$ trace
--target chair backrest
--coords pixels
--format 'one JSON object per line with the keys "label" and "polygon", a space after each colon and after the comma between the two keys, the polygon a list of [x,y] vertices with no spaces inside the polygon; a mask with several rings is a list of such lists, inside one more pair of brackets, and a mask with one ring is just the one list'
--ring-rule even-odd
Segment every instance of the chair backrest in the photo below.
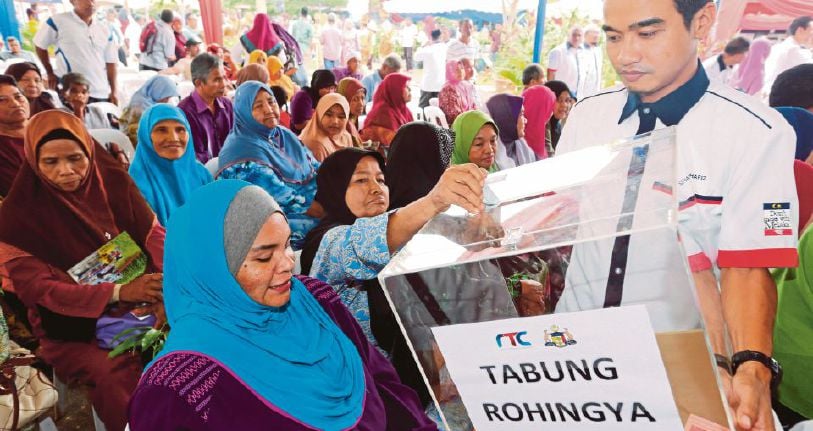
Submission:
{"label": "chair backrest", "polygon": [[215,177],[216,173],[217,173],[219,164],[218,157],[215,157],[206,162],[205,166],[212,176],[213,177]]}
{"label": "chair backrest", "polygon": [[435,106],[428,106],[424,108],[425,121],[433,123],[445,128],[448,128],[449,126],[444,113],[439,107]]}
{"label": "chair backrest", "polygon": [[116,143],[128,157],[131,162],[134,156],[134,148],[128,137],[121,131],[113,129],[91,129],[89,132],[93,138],[102,144],[105,144],[111,142]]}
{"label": "chair backrest", "polygon": [[190,81],[181,81],[177,83],[177,89],[181,99],[183,99],[187,97],[193,92],[195,88],[194,84]]}
{"label": "chair backrest", "polygon": [[423,121],[425,117],[425,114],[423,109],[416,105],[411,105],[411,103],[408,107],[412,113],[415,121]]}
{"label": "chair backrest", "polygon": [[439,107],[439,98],[437,97],[432,97],[434,98],[430,98],[429,101],[428,100],[430,106]]}
{"label": "chair backrest", "polygon": [[122,109],[116,105],[112,103],[108,102],[95,102],[88,105],[90,107],[95,107],[106,115],[111,114],[117,118],[122,118]]}

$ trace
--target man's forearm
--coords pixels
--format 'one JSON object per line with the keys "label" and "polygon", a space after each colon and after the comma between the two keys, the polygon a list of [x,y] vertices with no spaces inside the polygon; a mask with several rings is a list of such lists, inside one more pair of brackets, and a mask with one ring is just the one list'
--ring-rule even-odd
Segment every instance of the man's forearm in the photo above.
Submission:
{"label": "man's forearm", "polygon": [[45,69],[47,74],[51,75],[54,73],[52,66],[50,62],[49,55],[47,50],[42,48],[36,47],[36,54]]}
{"label": "man's forearm", "polygon": [[748,350],[758,351],[771,356],[773,346],[772,339],[777,303],[777,292],[775,284],[767,269],[761,268],[725,268],[721,270],[722,306],[731,341],[733,352]]}
{"label": "man's forearm", "polygon": [[116,85],[117,71],[115,63],[106,63],[106,67],[107,77],[111,90],[111,94],[115,94],[117,89]]}

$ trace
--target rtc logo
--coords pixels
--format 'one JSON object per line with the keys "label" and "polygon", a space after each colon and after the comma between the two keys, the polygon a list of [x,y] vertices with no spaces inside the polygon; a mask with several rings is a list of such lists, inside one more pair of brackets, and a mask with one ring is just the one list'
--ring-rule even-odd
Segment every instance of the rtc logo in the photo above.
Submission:
{"label": "rtc logo", "polygon": [[[500,348],[507,347],[505,348],[514,347],[527,347],[532,345],[532,343],[523,339],[522,337],[527,335],[527,331],[518,331],[520,332],[515,332],[499,334],[496,337],[496,342],[498,347]],[[503,339],[507,339],[511,344],[503,344]]]}

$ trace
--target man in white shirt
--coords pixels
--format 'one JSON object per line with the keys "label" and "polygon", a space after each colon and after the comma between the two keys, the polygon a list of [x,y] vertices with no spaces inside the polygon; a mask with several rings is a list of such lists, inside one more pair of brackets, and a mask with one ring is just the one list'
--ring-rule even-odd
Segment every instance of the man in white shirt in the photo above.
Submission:
{"label": "man in white shirt", "polygon": [[459,35],[457,39],[452,40],[448,43],[447,56],[446,61],[458,61],[464,58],[472,59],[472,63],[476,62],[479,54],[480,46],[479,42],[472,37],[473,23],[471,19],[464,19],[459,22]]}
{"label": "man in white shirt", "polygon": [[710,81],[720,83],[727,85],[731,85],[731,80],[736,74],[735,66],[739,65],[743,61],[749,50],[750,46],[750,42],[739,35],[727,43],[722,53],[718,55],[710,57],[703,62],[704,69]]}
{"label": "man in white shirt", "polygon": [[765,62],[765,70],[763,91],[769,92],[777,76],[784,71],[801,64],[813,62],[813,54],[810,49],[813,44],[813,19],[809,16],[804,16],[795,19],[790,25],[788,31],[788,37],[783,41],[773,46],[769,55]]}
{"label": "man in white shirt", "polygon": [[583,30],[579,27],[573,27],[570,31],[568,41],[553,49],[549,54],[547,76],[547,81],[558,80],[564,82],[578,98],[582,96],[577,92],[583,85],[586,75],[586,49],[583,43]]}
{"label": "man in white shirt", "polygon": [[400,44],[403,50],[406,70],[409,71],[413,69],[413,54],[415,42],[418,31],[411,19],[408,18],[402,22],[402,26],[398,34]]}
{"label": "man in white shirt", "polygon": [[[118,50],[107,24],[100,20],[94,20],[95,8],[94,0],[71,0],[74,10],[54,15],[41,26],[34,38],[37,55],[47,74],[49,88],[56,91],[59,79],[64,73],[77,72],[85,76],[91,84],[89,102],[103,101],[118,102],[115,96],[118,55]],[[56,46],[56,69],[52,65],[47,50],[49,46]]]}
{"label": "man in white shirt", "polygon": [[437,97],[445,82],[445,70],[447,46],[440,41],[441,33],[440,29],[436,29],[431,32],[431,42],[419,48],[415,55],[416,60],[423,63],[423,75],[420,87],[421,93],[419,104],[421,108],[428,106],[431,98]]}
{"label": "man in white shirt", "polygon": [[[771,408],[771,383],[776,383],[778,372],[771,360],[773,323],[776,316],[777,290],[767,268],[798,266],[796,244],[798,213],[793,168],[796,135],[778,112],[725,85],[710,83],[697,58],[698,43],[706,37],[715,21],[716,9],[712,0],[606,0],[604,4],[604,29],[607,35],[607,55],[624,84],[581,100],[571,112],[557,148],[557,156],[598,143],[604,143],[674,125],[677,133],[677,181],[674,187],[659,187],[657,179],[671,177],[675,174],[646,169],[647,147],[639,147],[629,163],[630,172],[640,169],[641,175],[631,175],[621,193],[606,196],[620,214],[634,214],[649,198],[675,196],[681,204],[678,219],[680,239],[688,256],[679,256],[674,233],[646,231],[574,246],[565,289],[557,306],[557,312],[645,303],[657,331],[695,325],[685,313],[693,307],[693,293],[672,289],[679,265],[657,266],[675,259],[688,259],[712,345],[723,362],[732,361],[733,370],[718,368],[738,430],[774,430]],[[619,218],[619,228],[633,230],[646,220],[645,214]],[[726,333],[730,342],[731,355],[724,342]]]}
{"label": "man in white shirt", "polygon": [[146,52],[143,52],[139,59],[139,70],[148,70],[161,71],[168,68],[170,63],[174,62],[177,58],[175,54],[175,36],[171,24],[174,18],[174,12],[168,9],[164,9],[160,15],[160,19],[155,21],[156,31],[154,35],[147,41]]}
{"label": "man in white shirt", "polygon": [[586,97],[598,93],[602,85],[603,57],[603,47],[600,46],[600,29],[596,26],[591,24],[590,26],[586,27],[584,31],[585,61],[585,78],[583,81],[582,88],[577,90],[581,97]]}

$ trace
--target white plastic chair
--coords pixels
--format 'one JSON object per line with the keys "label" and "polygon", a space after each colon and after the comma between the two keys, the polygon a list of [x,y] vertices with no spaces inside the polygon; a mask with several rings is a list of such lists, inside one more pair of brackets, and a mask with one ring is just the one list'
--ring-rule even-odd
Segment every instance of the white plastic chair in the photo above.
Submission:
{"label": "white plastic chair", "polygon": [[423,109],[416,105],[410,105],[412,104],[406,106],[409,108],[413,115],[414,120],[417,121],[423,121],[425,117],[425,114]]}
{"label": "white plastic chair", "polygon": [[429,106],[439,107],[439,99],[438,97],[434,97],[429,99]]}
{"label": "white plastic chair", "polygon": [[369,114],[372,109],[373,105],[373,102],[367,102],[365,106],[365,113]]}
{"label": "white plastic chair", "polygon": [[193,92],[195,88],[194,84],[190,81],[182,81],[177,83],[177,89],[181,99],[183,99],[187,97]]}
{"label": "white plastic chair", "polygon": [[128,137],[121,131],[113,129],[91,129],[89,132],[93,138],[103,144],[112,142],[117,144],[127,156],[130,161],[132,161],[134,156],[134,148]]}
{"label": "white plastic chair", "polygon": [[90,107],[95,107],[106,115],[111,114],[116,118],[122,118],[122,109],[118,106],[112,103],[108,102],[95,102],[87,105]]}
{"label": "white plastic chair", "polygon": [[218,157],[215,157],[206,162],[205,166],[212,176],[214,178],[218,170],[219,164]]}
{"label": "white plastic chair", "polygon": [[433,123],[438,125],[444,128],[449,128],[445,115],[439,107],[435,106],[428,106],[424,108],[425,121]]}

